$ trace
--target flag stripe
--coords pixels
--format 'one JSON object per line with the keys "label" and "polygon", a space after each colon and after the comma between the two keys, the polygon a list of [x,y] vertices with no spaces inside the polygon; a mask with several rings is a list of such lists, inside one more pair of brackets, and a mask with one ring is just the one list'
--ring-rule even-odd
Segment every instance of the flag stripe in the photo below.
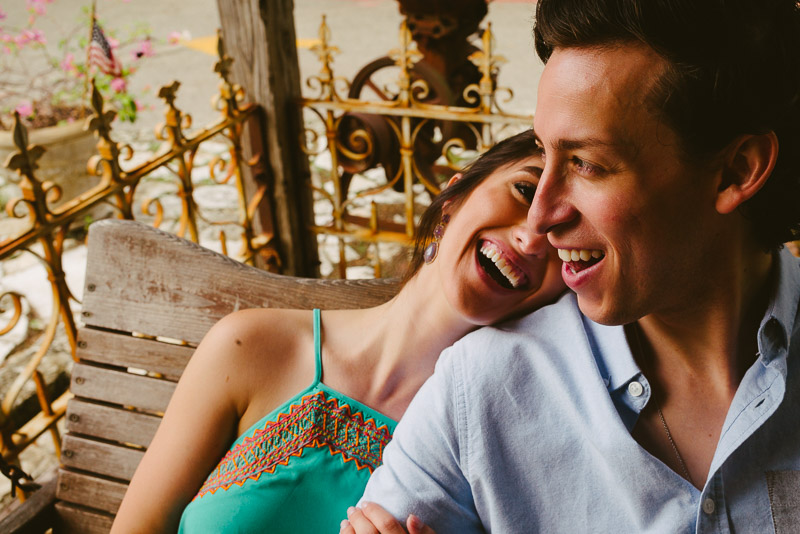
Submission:
{"label": "flag stripe", "polygon": [[104,73],[117,76],[121,73],[121,68],[115,57],[109,44],[101,28],[97,22],[93,21],[92,39],[89,46],[89,51],[88,55],[89,65],[95,65]]}

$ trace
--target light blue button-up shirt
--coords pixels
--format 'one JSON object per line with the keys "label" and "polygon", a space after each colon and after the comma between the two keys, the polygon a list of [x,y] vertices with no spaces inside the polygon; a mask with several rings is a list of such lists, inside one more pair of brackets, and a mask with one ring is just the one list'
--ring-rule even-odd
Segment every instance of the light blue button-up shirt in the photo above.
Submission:
{"label": "light blue button-up shirt", "polygon": [[573,294],[518,321],[496,328],[484,328],[466,337],[444,352],[435,372],[410,405],[384,455],[384,466],[375,471],[362,500],[380,503],[401,520],[413,512],[442,534],[475,532],[618,533],[737,533],[800,532],[800,323],[796,315],[800,298],[800,263],[785,250],[779,255],[775,290],[758,332],[759,355],[744,377],[730,406],[704,488],[700,491],[644,449],[629,434],[652,391],[633,358],[622,328],[599,325],[581,315]]}

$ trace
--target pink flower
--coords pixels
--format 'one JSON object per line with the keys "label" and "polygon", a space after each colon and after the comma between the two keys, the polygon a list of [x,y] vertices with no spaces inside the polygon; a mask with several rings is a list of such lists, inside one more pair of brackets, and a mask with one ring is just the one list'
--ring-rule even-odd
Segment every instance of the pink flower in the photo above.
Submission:
{"label": "pink flower", "polygon": [[182,38],[182,33],[177,31],[173,31],[168,34],[167,38],[167,42],[172,45],[178,44]]}
{"label": "pink flower", "polygon": [[1,7],[0,10],[0,20],[2,20],[6,19],[7,15],[2,9]]}
{"label": "pink flower", "polygon": [[113,79],[110,83],[110,86],[116,93],[120,93],[126,90],[126,81],[122,78],[118,77]]}
{"label": "pink flower", "polygon": [[46,9],[45,4],[47,3],[51,3],[52,0],[28,0],[26,2],[28,10],[33,12],[37,15],[43,15],[46,13]]}
{"label": "pink flower", "polygon": [[73,72],[77,70],[77,68],[74,62],[74,57],[73,53],[69,52],[64,57],[61,63],[60,62],[60,67],[63,71],[68,72]]}
{"label": "pink flower", "polygon": [[31,42],[42,44],[46,44],[46,40],[41,30],[24,29],[14,40],[18,46],[23,46]]}
{"label": "pink flower", "polygon": [[31,116],[33,113],[33,107],[31,101],[23,101],[17,105],[15,109],[19,114],[23,118]]}
{"label": "pink flower", "polygon": [[112,50],[116,50],[119,46],[120,42],[116,39],[110,36],[106,35],[107,41],[112,49]]}
{"label": "pink flower", "polygon": [[149,38],[147,38],[139,43],[139,45],[132,52],[134,59],[138,59],[144,57],[149,57],[154,55],[154,51],[152,47],[152,44]]}

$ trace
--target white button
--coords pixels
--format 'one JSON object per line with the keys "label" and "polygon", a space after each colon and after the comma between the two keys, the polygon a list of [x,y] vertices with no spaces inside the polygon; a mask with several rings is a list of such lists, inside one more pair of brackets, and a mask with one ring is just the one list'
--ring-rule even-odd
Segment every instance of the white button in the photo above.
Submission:
{"label": "white button", "polygon": [[641,396],[644,390],[643,386],[637,381],[634,381],[628,384],[628,391],[632,396],[637,397]]}
{"label": "white button", "polygon": [[715,509],[715,502],[710,498],[706,498],[708,499],[705,499],[702,505],[703,511],[707,514],[711,515],[710,514],[714,513]]}

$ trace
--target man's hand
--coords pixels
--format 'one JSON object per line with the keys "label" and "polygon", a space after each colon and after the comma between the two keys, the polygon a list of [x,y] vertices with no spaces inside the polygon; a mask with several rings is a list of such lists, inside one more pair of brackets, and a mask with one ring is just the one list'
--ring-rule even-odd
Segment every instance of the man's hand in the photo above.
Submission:
{"label": "man's hand", "polygon": [[[347,512],[348,519],[342,521],[340,534],[403,534],[407,532],[395,518],[379,505],[374,503],[364,503],[361,508],[350,507]],[[412,514],[407,518],[406,525],[409,534],[435,534],[435,531],[426,525],[418,518]]]}

